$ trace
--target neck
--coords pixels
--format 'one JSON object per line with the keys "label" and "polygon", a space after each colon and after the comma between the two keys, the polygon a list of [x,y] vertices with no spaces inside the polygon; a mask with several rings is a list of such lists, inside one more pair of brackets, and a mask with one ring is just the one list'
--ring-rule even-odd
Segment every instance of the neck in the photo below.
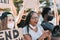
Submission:
{"label": "neck", "polygon": [[29,24],[32,25],[33,27],[36,26],[36,25]]}

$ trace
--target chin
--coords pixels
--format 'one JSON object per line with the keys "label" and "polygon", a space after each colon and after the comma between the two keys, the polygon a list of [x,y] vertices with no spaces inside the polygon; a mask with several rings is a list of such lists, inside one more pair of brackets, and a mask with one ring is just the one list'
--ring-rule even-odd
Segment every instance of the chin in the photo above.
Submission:
{"label": "chin", "polygon": [[36,26],[38,24],[33,25]]}

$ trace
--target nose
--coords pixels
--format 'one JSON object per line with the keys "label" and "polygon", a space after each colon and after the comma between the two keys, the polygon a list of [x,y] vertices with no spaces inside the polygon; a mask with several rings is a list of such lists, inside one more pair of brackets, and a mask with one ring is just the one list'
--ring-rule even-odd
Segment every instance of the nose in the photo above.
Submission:
{"label": "nose", "polygon": [[35,18],[35,21],[38,22],[38,18]]}

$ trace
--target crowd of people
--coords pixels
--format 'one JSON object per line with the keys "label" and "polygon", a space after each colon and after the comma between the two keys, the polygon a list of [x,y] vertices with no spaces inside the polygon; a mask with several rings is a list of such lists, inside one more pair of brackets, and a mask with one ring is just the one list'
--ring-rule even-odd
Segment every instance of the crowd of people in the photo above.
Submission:
{"label": "crowd of people", "polygon": [[[53,20],[56,20],[54,15],[54,11],[51,11],[51,8],[48,7],[44,7],[41,13],[40,13],[40,16],[38,16],[38,13],[34,11],[30,11],[26,17],[25,20],[21,20],[21,22],[17,26],[18,26],[18,28],[22,28],[23,31],[23,37],[24,37],[24,40],[52,40],[52,37],[57,36],[58,34],[57,32],[60,32],[59,28],[60,28],[59,25],[57,25],[55,24],[56,21]],[[15,20],[13,14],[9,12],[4,12],[4,13],[2,13],[2,15],[0,16],[0,32],[1,30],[14,29],[15,28]],[[25,16],[24,17],[25,17]],[[59,22],[60,23],[60,22]],[[60,35],[60,34],[59,35]]]}

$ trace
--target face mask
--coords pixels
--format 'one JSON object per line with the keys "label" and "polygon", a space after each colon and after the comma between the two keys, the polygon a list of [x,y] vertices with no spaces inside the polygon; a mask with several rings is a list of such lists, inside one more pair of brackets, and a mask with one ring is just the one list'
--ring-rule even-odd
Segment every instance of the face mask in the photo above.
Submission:
{"label": "face mask", "polygon": [[7,27],[12,29],[13,27],[14,29],[14,22],[7,24]]}
{"label": "face mask", "polygon": [[53,16],[48,16],[47,19],[49,21],[51,21],[53,18]]}
{"label": "face mask", "polygon": [[30,23],[29,25],[32,29],[36,29],[36,26],[33,27]]}

